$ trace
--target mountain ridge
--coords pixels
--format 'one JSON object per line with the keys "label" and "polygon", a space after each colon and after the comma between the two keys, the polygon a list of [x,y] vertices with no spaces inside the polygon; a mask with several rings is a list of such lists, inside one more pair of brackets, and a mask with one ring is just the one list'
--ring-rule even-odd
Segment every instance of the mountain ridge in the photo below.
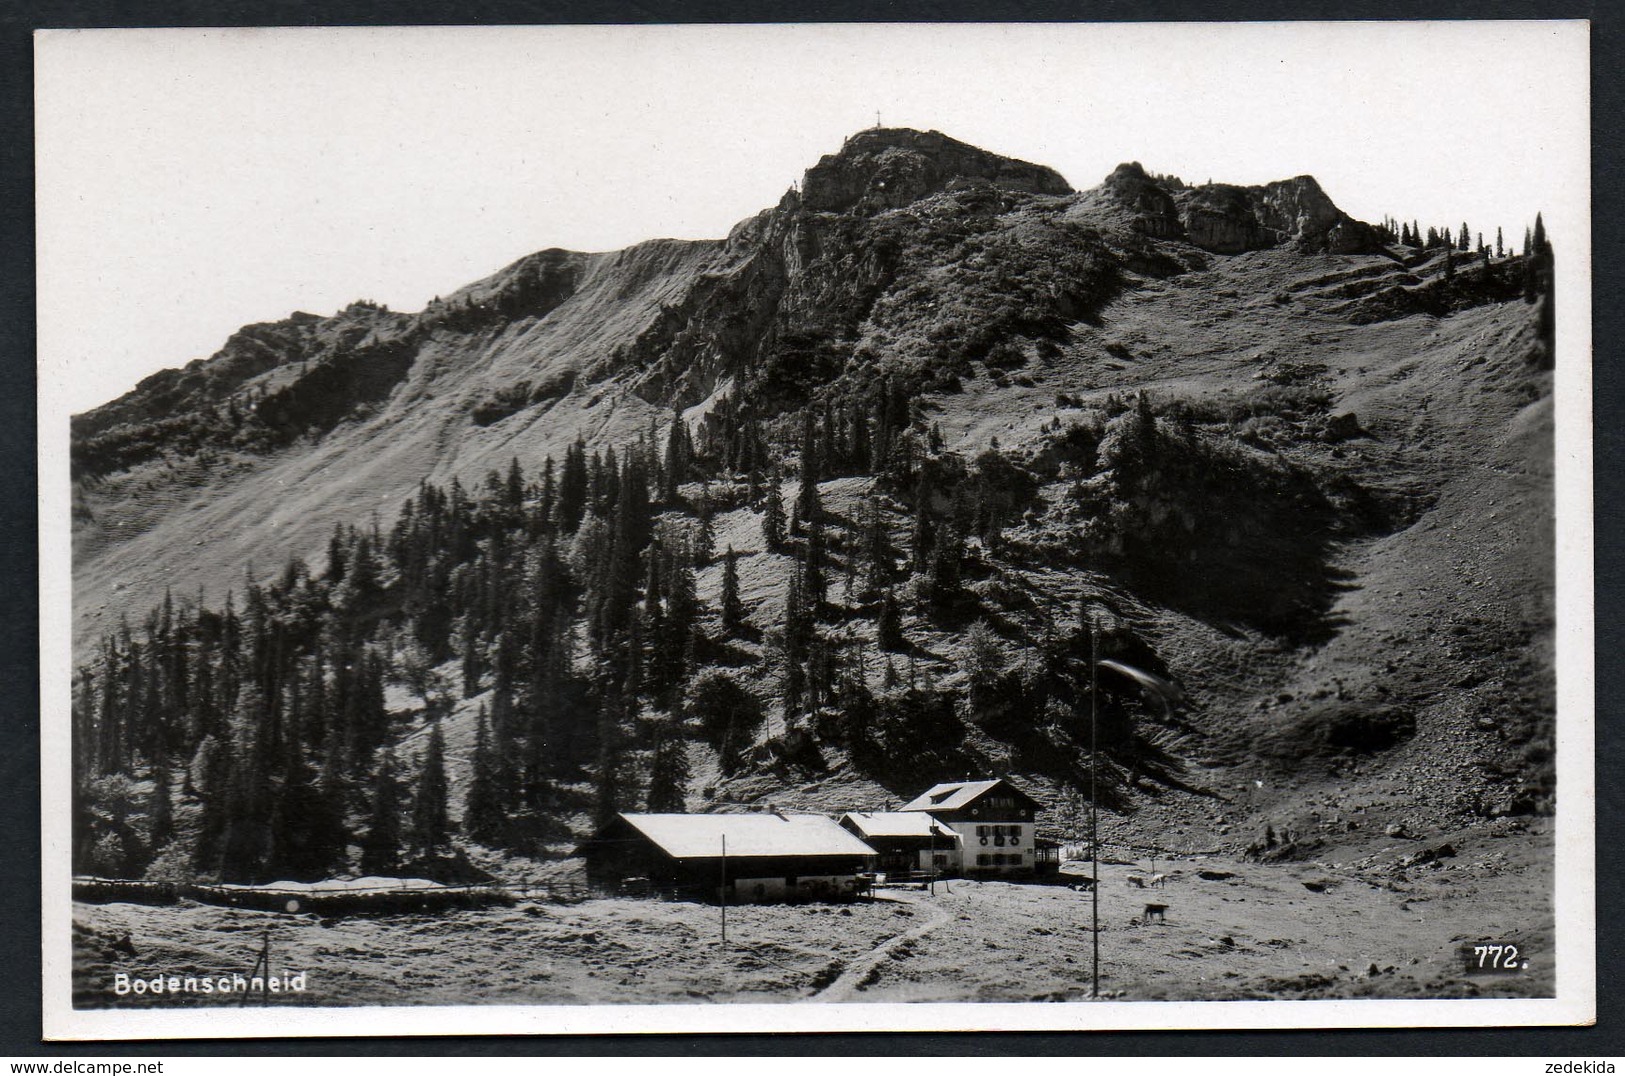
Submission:
{"label": "mountain ridge", "polygon": [[[905,207],[931,194],[982,184],[1006,190],[1063,197],[1077,193],[1054,170],[980,150],[934,131],[875,128],[852,135],[839,153],[827,155],[807,170],[799,192],[793,188],[779,205],[742,220],[723,240],[647,240],[616,251],[595,253],[549,248],[526,255],[498,271],[432,301],[416,314],[396,313],[361,300],[328,317],[298,311],[282,320],[244,325],[213,356],[149,375],[130,392],[75,417],[75,440],[99,434],[146,395],[152,410],[172,409],[178,401],[175,393],[200,372],[241,373],[234,388],[266,370],[253,367],[240,352],[259,335],[308,328],[342,337],[359,311],[380,314],[396,324],[412,320],[426,326],[477,323],[483,317],[543,316],[569,297],[572,279],[560,293],[561,269],[578,275],[586,264],[624,259],[647,247],[689,243],[722,249],[741,243],[761,243],[764,225],[772,242],[776,218],[799,209],[830,214],[855,209],[868,213]],[[1337,209],[1309,176],[1248,188],[1209,184],[1202,188],[1180,188],[1183,194],[1212,189],[1232,197],[1229,210],[1271,221],[1275,226],[1235,218],[1225,223],[1246,238],[1241,249],[1263,249],[1287,240],[1344,253],[1370,252],[1364,244],[1327,243],[1324,233],[1331,227],[1354,223]],[[1206,234],[1178,211],[1166,187],[1149,177],[1137,161],[1119,166],[1093,192],[1107,192],[1124,208],[1138,208],[1134,226],[1157,238]],[[1315,212],[1286,228],[1268,200],[1290,190],[1304,191]],[[1167,198],[1167,208],[1146,212],[1141,198],[1147,188]],[[1233,243],[1222,241],[1211,247],[1192,237],[1194,244],[1231,254]],[[1265,198],[1259,206],[1233,204],[1236,191],[1246,199]],[[889,192],[884,185],[898,178],[899,158],[911,166]],[[318,341],[329,354],[344,342],[324,338]],[[320,356],[304,354],[293,340],[281,342],[306,360]],[[1197,208],[1204,218],[1223,215],[1204,206]]]}

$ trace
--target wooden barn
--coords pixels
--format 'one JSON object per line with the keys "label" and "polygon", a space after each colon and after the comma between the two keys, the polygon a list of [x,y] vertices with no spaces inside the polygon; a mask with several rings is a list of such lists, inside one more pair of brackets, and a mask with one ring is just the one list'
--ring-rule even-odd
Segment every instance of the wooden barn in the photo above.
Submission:
{"label": "wooden barn", "polygon": [[959,868],[960,836],[925,812],[847,812],[840,820],[840,825],[872,847],[877,854],[875,869],[890,875],[905,875],[923,873],[942,874],[955,872]]}
{"label": "wooden barn", "polygon": [[748,903],[762,901],[847,900],[859,894],[865,883],[859,876],[870,869],[876,855],[873,848],[826,816],[769,812],[729,814],[620,814],[577,850],[585,859],[589,884],[604,892],[646,887],[654,892],[693,899]]}
{"label": "wooden barn", "polygon": [[959,859],[956,867],[967,876],[1010,875],[1032,875],[1059,863],[1055,852],[1049,853],[1049,862],[1039,862],[1034,819],[1042,804],[1003,778],[940,783],[900,808],[902,812],[925,814],[958,836]]}

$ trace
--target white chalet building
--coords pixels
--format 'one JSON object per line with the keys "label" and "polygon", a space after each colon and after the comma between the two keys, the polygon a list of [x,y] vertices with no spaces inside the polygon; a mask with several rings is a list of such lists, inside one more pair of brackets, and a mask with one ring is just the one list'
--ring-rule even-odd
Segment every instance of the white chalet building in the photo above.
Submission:
{"label": "white chalet building", "polygon": [[1043,805],[1005,779],[940,783],[900,808],[902,813],[922,813],[957,836],[953,866],[965,876],[1028,875],[1055,869],[1058,864],[1052,842],[1038,843],[1033,819]]}

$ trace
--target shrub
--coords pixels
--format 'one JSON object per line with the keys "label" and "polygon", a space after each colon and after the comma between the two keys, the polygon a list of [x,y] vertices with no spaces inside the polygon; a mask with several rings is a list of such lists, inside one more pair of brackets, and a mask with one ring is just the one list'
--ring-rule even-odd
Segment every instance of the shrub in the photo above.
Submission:
{"label": "shrub", "polygon": [[1415,733],[1414,715],[1396,707],[1350,700],[1330,700],[1296,713],[1262,738],[1266,753],[1283,764],[1291,765],[1308,758],[1330,759],[1342,756],[1370,755],[1392,748]]}
{"label": "shrub", "polygon": [[744,753],[764,724],[765,716],[760,700],[728,674],[713,670],[699,674],[690,684],[685,705],[687,715],[698,723],[702,739],[718,752],[722,770],[725,774],[737,771]]}

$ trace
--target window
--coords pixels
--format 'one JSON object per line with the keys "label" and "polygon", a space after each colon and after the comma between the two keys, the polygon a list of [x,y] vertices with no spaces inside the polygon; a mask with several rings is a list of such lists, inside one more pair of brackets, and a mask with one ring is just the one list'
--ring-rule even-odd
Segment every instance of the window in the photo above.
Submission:
{"label": "window", "polygon": [[988,834],[988,827],[983,825],[976,826],[976,835],[979,837],[986,837]]}
{"label": "window", "polygon": [[990,865],[992,858],[989,854],[983,853],[979,853],[977,857],[977,866],[986,866]]}
{"label": "window", "polygon": [[1011,840],[1019,841],[1021,837],[1021,827],[1018,825],[1013,825],[1009,827],[1009,836],[1013,839]]}

